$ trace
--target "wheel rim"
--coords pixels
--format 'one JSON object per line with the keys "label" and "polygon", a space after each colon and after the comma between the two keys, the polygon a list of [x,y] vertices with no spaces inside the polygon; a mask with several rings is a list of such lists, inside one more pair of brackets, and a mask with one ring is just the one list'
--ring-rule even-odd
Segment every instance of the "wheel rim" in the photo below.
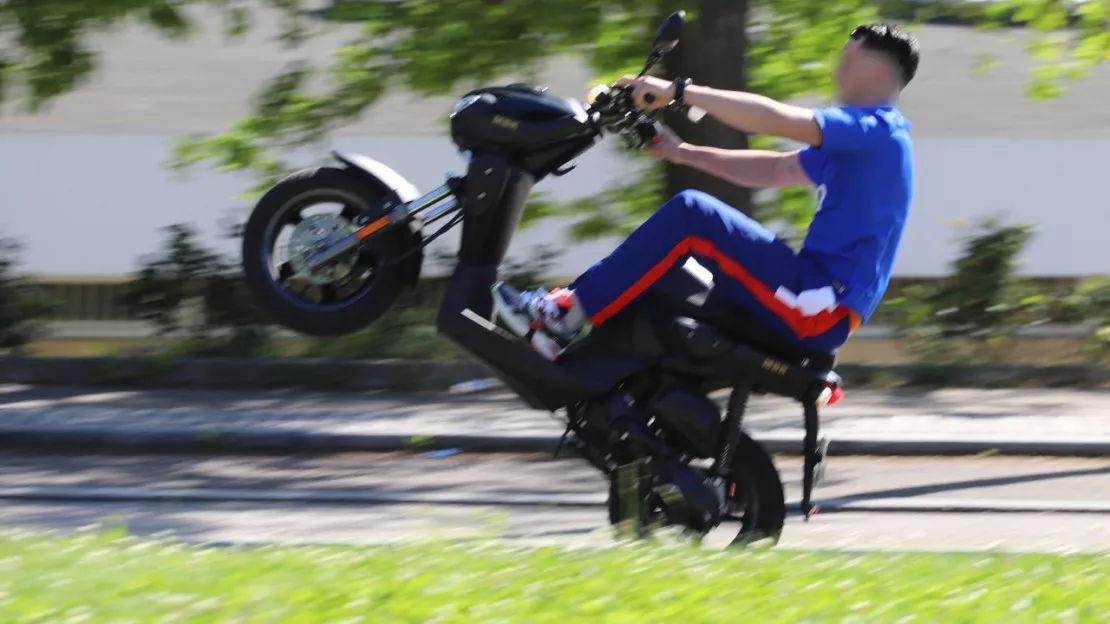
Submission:
{"label": "wheel rim", "polygon": [[319,271],[308,274],[305,264],[306,258],[356,230],[356,217],[367,210],[365,201],[353,194],[340,189],[328,188],[308,191],[286,201],[275,213],[265,231],[260,260],[274,289],[289,302],[299,307],[316,310],[334,310],[348,306],[366,297],[375,283],[381,263],[372,246],[363,245],[340,257]]}

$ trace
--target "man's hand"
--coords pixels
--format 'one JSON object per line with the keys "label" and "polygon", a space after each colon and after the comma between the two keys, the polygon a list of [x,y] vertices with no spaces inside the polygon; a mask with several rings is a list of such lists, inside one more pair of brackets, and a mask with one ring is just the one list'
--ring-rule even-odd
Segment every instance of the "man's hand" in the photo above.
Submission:
{"label": "man's hand", "polygon": [[680,164],[682,149],[685,144],[672,130],[660,125],[659,142],[646,144],[642,150],[659,160]]}
{"label": "man's hand", "polygon": [[[656,77],[644,76],[640,77],[628,75],[618,80],[616,84],[619,87],[631,86],[632,90],[631,96],[636,107],[641,110],[651,110],[665,107],[674,100],[674,83]],[[645,95],[651,95],[653,100],[650,104],[645,99]]]}

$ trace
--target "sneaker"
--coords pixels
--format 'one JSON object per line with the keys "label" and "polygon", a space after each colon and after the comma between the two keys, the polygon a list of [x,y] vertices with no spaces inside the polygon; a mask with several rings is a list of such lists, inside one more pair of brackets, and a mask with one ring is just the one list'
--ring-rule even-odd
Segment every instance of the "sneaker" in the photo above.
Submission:
{"label": "sneaker", "polygon": [[509,330],[520,337],[531,341],[538,350],[549,356],[555,356],[567,345],[577,332],[569,329],[563,320],[570,303],[569,301],[560,301],[559,290],[549,292],[543,289],[522,292],[505,283],[497,283],[492,290],[495,315],[500,318]]}

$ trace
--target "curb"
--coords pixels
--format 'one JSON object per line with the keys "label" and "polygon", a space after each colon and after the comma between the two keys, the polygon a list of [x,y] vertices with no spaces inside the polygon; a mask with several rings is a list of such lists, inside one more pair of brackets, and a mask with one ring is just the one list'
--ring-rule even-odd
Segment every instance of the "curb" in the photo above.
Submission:
{"label": "curb", "polygon": [[488,369],[479,363],[464,360],[439,362],[399,360],[364,361],[300,359],[178,358],[156,357],[43,358],[0,356],[0,384],[19,384],[45,386],[101,387],[165,389],[246,390],[290,389],[354,392],[379,391],[419,392],[445,391],[458,384],[492,375]]}
{"label": "curb", "polygon": [[[467,453],[553,453],[559,444],[560,436],[497,436],[458,434],[423,436],[400,434],[340,434],[304,432],[234,430],[230,431],[187,429],[70,427],[66,428],[0,427],[0,450],[105,453],[316,454],[350,452],[428,452],[447,449]],[[1110,457],[1110,436],[1062,437],[1055,438],[1004,436],[987,437],[889,436],[838,435],[832,434],[828,451],[830,456],[966,456],[990,454],[1019,456]],[[801,455],[803,431],[789,430],[754,434],[754,438],[772,454]],[[563,452],[572,453],[574,448],[568,445]]]}
{"label": "curb", "polygon": [[[326,391],[401,391],[405,392],[485,390],[502,387],[485,365],[467,360],[434,362],[393,360],[365,361],[340,360],[131,357],[64,358],[35,358],[0,355],[0,384],[168,389],[172,388],[223,390],[299,389]],[[1070,388],[1110,387],[1110,366],[1090,365],[903,365],[881,366],[846,364],[836,368],[848,387],[865,388],[869,387]]]}
{"label": "curb", "polygon": [[[236,488],[162,488],[83,486],[0,487],[0,500],[31,502],[225,503],[229,502],[248,503],[340,506],[366,506],[400,504],[421,505],[526,507],[595,509],[607,506],[606,495],[534,493],[528,494],[478,494],[462,492],[382,492],[354,490],[266,490]],[[1043,513],[1110,514],[1110,503],[1101,501],[953,498],[870,498],[865,495],[816,501],[819,515],[835,513]],[[790,516],[798,516],[800,504],[797,500],[787,500],[786,505]]]}

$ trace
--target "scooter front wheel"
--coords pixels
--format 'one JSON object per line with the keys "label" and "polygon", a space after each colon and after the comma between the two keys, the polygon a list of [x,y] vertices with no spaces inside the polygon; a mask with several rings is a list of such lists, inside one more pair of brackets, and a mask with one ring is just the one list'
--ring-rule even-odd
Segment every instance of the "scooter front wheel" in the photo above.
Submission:
{"label": "scooter front wheel", "polygon": [[354,172],[345,169],[324,167],[303,170],[280,181],[261,198],[244,226],[242,247],[244,276],[252,294],[261,307],[279,323],[299,333],[317,336],[335,336],[349,334],[364,328],[379,318],[392,306],[404,287],[404,273],[393,261],[412,247],[411,235],[404,227],[384,231],[319,269],[309,270],[306,259],[356,231],[360,219],[375,219],[385,215],[381,207],[382,191]]}

